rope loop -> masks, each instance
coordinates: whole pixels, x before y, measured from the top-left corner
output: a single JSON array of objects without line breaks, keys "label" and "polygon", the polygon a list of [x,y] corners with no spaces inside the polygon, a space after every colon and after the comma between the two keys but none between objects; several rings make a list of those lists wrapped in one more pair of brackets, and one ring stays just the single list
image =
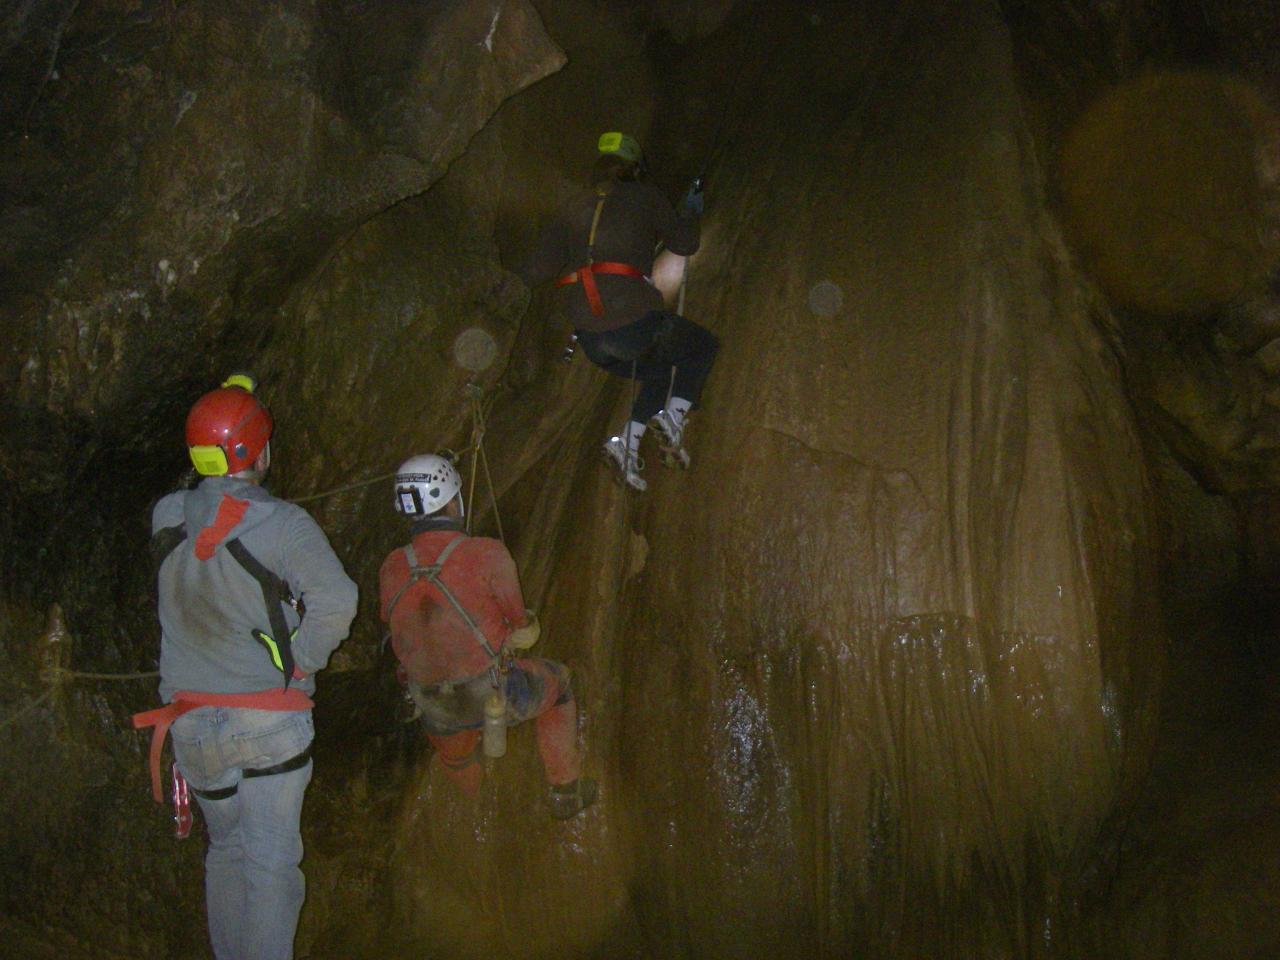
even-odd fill
[{"label": "rope loop", "polygon": [[493,482],[484,445],[484,439],[487,428],[484,405],[484,389],[473,383],[469,383],[464,387],[464,392],[468,398],[471,411],[472,421],[470,456],[470,474],[467,503],[473,508],[467,513],[467,533],[471,535],[473,519],[475,515],[474,501],[478,473],[483,470],[498,533],[498,539],[505,543],[505,536],[496,497],[496,489]]}]

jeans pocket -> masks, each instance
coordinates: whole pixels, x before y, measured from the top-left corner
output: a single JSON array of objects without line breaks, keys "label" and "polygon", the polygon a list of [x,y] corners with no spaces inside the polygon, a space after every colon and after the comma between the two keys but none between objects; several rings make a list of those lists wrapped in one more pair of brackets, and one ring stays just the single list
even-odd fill
[{"label": "jeans pocket", "polygon": [[206,789],[223,775],[227,768],[220,745],[215,710],[200,708],[176,719],[170,729],[174,759],[184,776],[195,788]]},{"label": "jeans pocket", "polygon": [[268,717],[256,716],[243,725],[230,739],[230,750],[236,757],[238,765],[244,768],[260,768],[272,766],[291,759],[304,751],[313,739],[314,730],[310,711],[297,712],[280,712]]},{"label": "jeans pocket", "polygon": [[217,743],[210,738],[185,739],[174,736],[173,741],[174,759],[186,779],[197,789],[209,789],[225,772],[226,768]]}]

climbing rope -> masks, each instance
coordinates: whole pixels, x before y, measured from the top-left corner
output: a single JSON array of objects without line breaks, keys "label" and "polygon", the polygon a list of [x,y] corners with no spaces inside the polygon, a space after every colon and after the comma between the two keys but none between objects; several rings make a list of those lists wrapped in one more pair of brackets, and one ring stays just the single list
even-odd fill
[{"label": "climbing rope", "polygon": [[[496,497],[496,493],[484,445],[486,426],[483,389],[473,384],[468,384],[466,388],[472,416],[470,489],[467,503],[473,503],[478,472],[483,471],[500,539],[506,542]],[[73,670],[52,665],[42,671],[42,677],[51,685],[41,695],[0,722],[0,730],[11,726],[46,702],[56,692],[58,683],[64,679],[79,679],[101,681],[127,681],[159,677],[159,671],[112,673]],[[395,471],[291,500],[295,504],[309,502],[372,485],[396,477]],[[474,510],[467,516],[467,532],[470,533]]]},{"label": "climbing rope", "polygon": [[[486,422],[482,388],[468,383],[466,390],[469,400],[472,418],[470,481],[468,503],[474,503],[474,495],[478,474],[483,471],[500,540],[506,541],[491,473],[484,445]],[[51,686],[35,699],[0,722],[0,731],[7,728],[35,710],[52,697],[60,680],[64,678],[103,681],[127,681],[159,677],[159,671],[123,673],[118,674],[75,670],[53,666],[42,673]],[[291,500],[295,504],[306,503],[375,484],[396,477],[395,471]],[[474,510],[467,516],[467,531],[470,535]]]},{"label": "climbing rope", "polygon": [[329,497],[341,493],[361,488],[396,477],[395,471],[364,480],[345,485],[318,493],[298,498],[294,498],[289,501],[295,504],[299,504]]},{"label": "climbing rope", "polygon": [[474,502],[475,489],[479,471],[483,470],[486,483],[488,487],[490,503],[493,511],[499,539],[505,543],[505,538],[494,486],[484,445],[484,437],[486,430],[486,421],[483,401],[484,395],[483,389],[473,383],[468,383],[465,390],[470,402],[472,417],[472,429],[470,453],[470,473],[467,503],[472,505],[472,509],[467,515],[466,529],[469,536],[472,531],[472,522],[475,515]]},{"label": "climbing rope", "polygon": [[784,42],[784,33],[775,31],[767,53],[757,57],[752,57],[755,66],[749,76],[735,78],[734,88],[738,91],[751,91],[750,95],[744,95],[738,102],[742,105],[720,111],[711,142],[704,154],[703,162],[698,171],[699,176],[705,178],[709,170],[713,168],[738,140],[752,110],[759,110],[764,103],[763,89],[772,75],[770,71],[774,58]]},{"label": "climbing rope", "polygon": [[684,315],[684,310],[688,272],[688,258],[686,257],[682,267],[681,281],[678,288],[677,305],[676,313],[682,316]]},{"label": "climbing rope", "polygon": [[[687,257],[682,265],[682,274],[678,292],[676,314],[684,317],[684,309],[689,263]],[[678,368],[673,364],[670,369],[669,383],[663,408],[669,410],[674,387],[674,381]]]},{"label": "climbing rope", "polygon": [[[471,534],[474,511],[474,496],[478,473],[482,470],[488,487],[490,501],[498,531],[499,540],[506,541],[484,443],[486,424],[484,405],[484,392],[479,386],[469,383],[465,388],[472,416],[472,429],[470,447],[471,464],[467,503],[473,506],[467,517],[467,533]],[[300,504],[322,499],[342,493],[363,488],[395,477],[397,472],[393,471],[370,478],[302,497],[292,498],[289,502]]]},{"label": "climbing rope", "polygon": [[625,576],[629,558],[630,527],[628,485],[626,481],[626,465],[633,455],[631,451],[631,424],[632,414],[639,390],[639,385],[636,377],[637,359],[632,359],[631,370],[631,386],[629,404],[626,414],[628,423],[623,436],[624,448],[623,475],[621,484],[623,492],[620,513],[621,526],[618,565],[618,588],[617,593],[619,601],[625,585]]},{"label": "climbing rope", "polygon": [[62,668],[52,668],[49,673],[73,678],[99,680],[116,681],[143,679],[159,677],[159,671],[153,671],[117,674],[79,671]]},{"label": "climbing rope", "polygon": [[155,678],[159,676],[159,671],[138,672],[117,674],[72,670],[60,667],[50,667],[42,672],[42,676],[51,684],[45,692],[28,704],[0,722],[0,730],[7,728],[33,711],[50,698],[55,693],[60,678],[84,679],[110,681],[122,681]]},{"label": "climbing rope", "polygon": [[51,697],[55,689],[51,687],[41,695],[25,707],[17,711],[9,717],[0,722],[0,731],[15,723],[20,719],[34,710]]}]

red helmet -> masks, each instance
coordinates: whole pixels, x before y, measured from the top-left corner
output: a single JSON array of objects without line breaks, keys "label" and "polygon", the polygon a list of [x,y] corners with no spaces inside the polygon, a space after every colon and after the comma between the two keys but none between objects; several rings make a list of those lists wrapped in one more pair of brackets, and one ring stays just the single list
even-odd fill
[{"label": "red helmet", "polygon": [[[191,408],[186,421],[186,440],[191,458],[197,472],[206,476],[218,476],[237,473],[250,468],[269,441],[273,428],[273,421],[268,410],[250,391],[239,385],[231,386],[225,386],[205,394]],[[247,378],[235,377],[226,383],[250,382]]]}]

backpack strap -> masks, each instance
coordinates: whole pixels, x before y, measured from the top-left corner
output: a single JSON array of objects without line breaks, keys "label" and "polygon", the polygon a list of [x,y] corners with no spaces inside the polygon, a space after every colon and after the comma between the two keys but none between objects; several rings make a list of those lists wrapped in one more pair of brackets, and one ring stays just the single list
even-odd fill
[{"label": "backpack strap", "polygon": [[605,189],[597,189],[598,199],[594,211],[587,242],[587,264],[594,263],[594,248],[600,219],[609,191]]},{"label": "backpack strap", "polygon": [[603,315],[604,307],[595,278],[595,271],[592,269],[595,263],[595,244],[598,226],[607,196],[607,191],[601,190],[594,212],[587,243],[587,266],[578,272],[589,307],[592,315],[598,317]]},{"label": "backpack strap", "polygon": [[426,579],[440,591],[470,630],[489,659],[496,661],[499,656],[470,613],[461,603],[453,592],[442,580],[440,574],[449,557],[456,547],[467,538],[465,534],[460,534],[446,545],[433,564],[426,566],[419,565],[412,543],[403,548],[409,567],[409,576],[390,601],[386,618],[388,623],[397,604],[411,585],[422,579]]},{"label": "backpack strap", "polygon": [[149,549],[154,566],[157,571],[174,549],[187,538],[185,522],[176,525],[160,529],[152,535],[149,545]]},{"label": "backpack strap", "polygon": [[284,675],[284,685],[287,689],[295,669],[290,633],[282,607],[293,600],[292,592],[286,583],[272,571],[265,567],[237,538],[226,542],[225,546],[233,558],[259,583],[272,632],[272,638],[279,653],[280,666]]},{"label": "backpack strap", "polygon": [[[287,583],[264,565],[236,538],[224,543],[229,553],[260,586],[274,643],[278,651],[286,689],[292,679],[295,667],[290,634],[283,610],[284,605],[299,606]],[[188,537],[185,522],[176,525],[160,529],[152,536],[149,549],[157,571],[170,554]]]}]

